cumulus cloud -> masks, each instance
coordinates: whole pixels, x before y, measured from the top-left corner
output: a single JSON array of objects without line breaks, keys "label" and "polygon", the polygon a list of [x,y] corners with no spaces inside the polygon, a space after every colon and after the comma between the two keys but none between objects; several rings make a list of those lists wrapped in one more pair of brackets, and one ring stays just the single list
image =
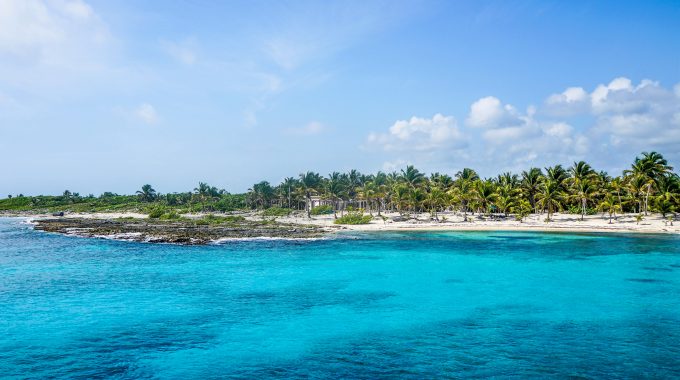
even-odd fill
[{"label": "cumulus cloud", "polygon": [[136,117],[143,122],[150,125],[156,124],[159,120],[158,115],[154,107],[147,103],[143,103],[136,109],[135,114]]},{"label": "cumulus cloud", "polygon": [[471,105],[469,115],[466,120],[466,124],[471,127],[488,128],[498,128],[521,124],[523,121],[518,112],[512,105],[503,105],[499,99],[492,96],[488,96],[478,100]]},{"label": "cumulus cloud", "polygon": [[596,86],[589,92],[583,87],[574,86],[548,96],[538,108],[529,105],[524,113],[513,105],[504,103],[498,97],[486,96],[473,102],[463,128],[459,128],[452,116],[435,115],[432,119],[414,117],[396,122],[384,133],[370,133],[367,138],[369,144],[380,147],[391,155],[388,163],[403,163],[449,165],[444,161],[454,161],[461,165],[492,167],[496,170],[515,170],[531,165],[539,166],[558,162],[567,163],[574,160],[587,159],[597,163],[611,162],[613,157],[632,157],[644,150],[657,150],[667,155],[669,159],[680,159],[680,83],[665,87],[657,81],[641,80],[638,84],[623,76]]},{"label": "cumulus cloud", "polygon": [[581,87],[569,87],[561,93],[551,95],[546,99],[544,113],[554,116],[570,116],[589,111],[590,105],[590,95]]},{"label": "cumulus cloud", "polygon": [[680,103],[677,92],[677,87],[673,90],[665,89],[659,82],[648,80],[643,80],[637,85],[627,78],[618,78],[606,85],[599,85],[591,94],[592,114],[597,120],[592,132],[604,136],[609,136],[610,145],[617,146],[624,145],[641,149],[648,149],[654,146],[667,146],[671,144],[680,144],[680,123],[678,123],[680,112]]},{"label": "cumulus cloud", "polygon": [[[533,106],[528,107],[526,113],[521,113],[512,105],[504,104],[495,97],[493,103],[487,101],[487,106],[492,104],[494,107],[486,107],[486,111],[492,108],[496,111],[486,113],[496,115],[486,120],[483,124],[476,123],[469,124],[472,128],[466,132],[470,134],[475,134],[474,127],[485,126],[477,140],[483,146],[476,148],[482,153],[491,160],[486,164],[500,165],[508,169],[515,169],[531,164],[540,159],[560,162],[564,160],[569,160],[587,151],[588,143],[586,136],[576,132],[572,126],[564,122],[555,122],[535,118],[537,111]],[[469,120],[481,120],[475,114],[481,107],[475,108],[491,97],[487,97],[479,100],[472,105]],[[563,95],[574,100],[583,96],[576,91],[568,91],[568,95]]]},{"label": "cumulus cloud", "polygon": [[434,149],[449,148],[460,148],[465,146],[466,142],[463,135],[459,129],[456,121],[453,117],[440,114],[436,114],[431,118],[427,118],[413,117],[408,120],[400,120],[394,123],[389,129],[387,133],[371,133],[368,137],[368,144],[378,146],[386,151],[422,151]]}]

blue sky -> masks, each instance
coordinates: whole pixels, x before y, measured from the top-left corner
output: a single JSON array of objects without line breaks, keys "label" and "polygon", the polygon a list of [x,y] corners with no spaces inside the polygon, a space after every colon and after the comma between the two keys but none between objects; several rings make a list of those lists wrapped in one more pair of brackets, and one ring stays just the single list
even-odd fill
[{"label": "blue sky", "polygon": [[642,150],[658,150],[680,166],[680,21],[680,2],[518,1],[412,1],[270,2],[42,0],[0,0],[0,156],[3,160],[0,194],[61,193],[65,188],[85,194],[107,191],[130,193],[149,182],[160,192],[186,191],[201,181],[238,193],[263,178],[274,183],[309,169],[325,174],[355,168],[362,171],[397,170],[410,163],[424,170],[451,173],[469,165],[485,175],[583,159],[616,175]]}]

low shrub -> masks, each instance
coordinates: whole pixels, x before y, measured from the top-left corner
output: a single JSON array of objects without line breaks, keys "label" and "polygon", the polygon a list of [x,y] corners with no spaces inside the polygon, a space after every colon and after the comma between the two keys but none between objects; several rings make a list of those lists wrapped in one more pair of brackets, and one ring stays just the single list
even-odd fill
[{"label": "low shrub", "polygon": [[173,220],[180,219],[180,215],[175,211],[174,210],[165,213],[160,216],[160,219],[163,220]]},{"label": "low shrub", "polygon": [[289,216],[292,211],[291,209],[287,208],[276,207],[272,207],[263,211],[262,215],[265,216]]},{"label": "low shrub", "polygon": [[204,217],[200,219],[195,220],[195,224],[200,225],[210,225],[229,224],[233,224],[245,222],[245,218],[241,216],[234,216],[230,215],[226,216],[218,216],[213,214],[209,214]]},{"label": "low shrub", "polygon": [[334,211],[332,206],[330,205],[322,205],[312,208],[310,212],[312,216],[313,215],[325,215],[332,214]]},{"label": "low shrub", "polygon": [[366,224],[370,223],[373,217],[369,215],[364,215],[360,212],[351,212],[335,220],[334,224],[342,224],[351,225]]},{"label": "low shrub", "polygon": [[158,219],[165,213],[165,209],[166,208],[158,206],[160,207],[156,207],[150,210],[148,214],[148,217],[152,219]]}]

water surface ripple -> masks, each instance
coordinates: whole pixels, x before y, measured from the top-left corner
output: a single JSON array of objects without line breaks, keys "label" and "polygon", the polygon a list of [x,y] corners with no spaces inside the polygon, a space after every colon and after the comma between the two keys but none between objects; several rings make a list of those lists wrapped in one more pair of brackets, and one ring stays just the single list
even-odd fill
[{"label": "water surface ripple", "polygon": [[66,237],[34,231],[17,219],[0,219],[0,377],[13,378],[366,378],[646,378],[680,378],[680,237],[665,235],[621,235],[497,232],[366,233],[338,239],[311,241],[242,241],[213,246],[189,247]]}]

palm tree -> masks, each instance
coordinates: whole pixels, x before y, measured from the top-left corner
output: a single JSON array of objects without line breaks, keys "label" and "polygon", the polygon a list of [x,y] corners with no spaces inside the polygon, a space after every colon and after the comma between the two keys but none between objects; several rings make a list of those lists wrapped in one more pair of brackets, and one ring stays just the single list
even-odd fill
[{"label": "palm tree", "polygon": [[658,212],[662,213],[662,216],[665,217],[669,213],[675,212],[675,208],[673,204],[669,201],[661,197],[656,201],[656,207]]},{"label": "palm tree", "polygon": [[527,171],[522,172],[521,188],[531,205],[532,209],[536,210],[536,204],[535,197],[539,190],[540,184],[542,180],[543,176],[541,169],[533,167]]},{"label": "palm tree", "polygon": [[616,199],[610,192],[605,197],[601,202],[598,207],[601,211],[608,211],[609,215],[609,224],[612,224],[612,219],[613,215],[615,215],[617,211],[621,211],[621,207],[617,204]]},{"label": "palm tree", "polygon": [[512,182],[508,182],[506,177],[506,180],[503,180],[504,185],[498,186],[497,191],[497,196],[495,201],[496,205],[503,214],[507,216],[509,210],[514,206],[515,202],[516,189],[512,187]]},{"label": "palm tree", "polygon": [[619,204],[619,207],[623,210],[622,192],[625,191],[625,185],[624,181],[621,177],[617,177],[612,179],[610,183],[610,187],[613,192],[616,193]]},{"label": "palm tree", "polygon": [[298,186],[298,183],[296,179],[292,177],[286,177],[282,183],[281,186],[283,194],[287,197],[287,200],[288,208],[291,208],[291,200],[293,192]]},{"label": "palm tree", "polygon": [[518,186],[517,185],[519,184],[519,180],[517,175],[509,172],[504,172],[506,173],[499,174],[497,177],[496,182],[497,182],[499,186],[509,186],[513,188]]},{"label": "palm tree", "polygon": [[396,207],[397,211],[401,214],[403,214],[403,211],[409,207],[409,203],[410,201],[409,196],[409,192],[410,188],[403,184],[398,183],[393,186],[393,203]]},{"label": "palm tree", "polygon": [[671,173],[666,175],[662,175],[657,181],[658,197],[671,202],[677,201],[680,196],[680,178],[677,174]]},{"label": "palm tree", "polygon": [[478,174],[472,169],[468,168],[464,168],[464,169],[460,171],[455,174],[455,177],[460,180],[467,180],[472,182],[478,180],[479,178]]},{"label": "palm tree", "polygon": [[545,168],[546,172],[545,177],[555,183],[556,186],[561,190],[566,190],[565,182],[569,177],[569,173],[560,165],[556,165],[554,166]]},{"label": "palm tree", "polygon": [[199,182],[198,188],[194,188],[194,191],[200,202],[202,206],[202,211],[205,211],[206,206],[206,202],[211,199],[219,196],[220,194],[216,187],[213,187],[203,182]]},{"label": "palm tree", "polygon": [[649,201],[649,197],[653,188],[660,177],[672,171],[674,169],[668,165],[667,160],[664,159],[662,155],[656,152],[643,152],[641,157],[636,157],[634,162],[629,170],[623,172],[636,177],[644,178],[645,184],[644,207],[644,214],[647,215]]},{"label": "palm tree", "polygon": [[670,173],[661,176],[657,182],[657,185],[659,194],[656,198],[656,205],[657,211],[661,212],[664,217],[670,212],[674,212],[676,208],[674,204],[677,204],[680,199],[680,177],[676,174]]},{"label": "palm tree", "polygon": [[490,207],[494,201],[497,195],[496,192],[496,186],[492,181],[488,180],[477,180],[475,183],[475,191],[476,199],[479,203],[480,207],[483,209],[486,214],[488,214],[490,210]]},{"label": "palm tree", "polygon": [[637,206],[636,210],[637,214],[643,212],[644,195],[647,184],[647,179],[639,175],[635,175],[627,178],[627,185],[626,187],[628,196],[629,196],[631,201],[635,202]]},{"label": "palm tree", "polygon": [[474,182],[468,179],[463,179],[461,178],[456,181],[456,185],[450,192],[451,197],[459,202],[460,202],[461,208],[464,214],[464,221],[467,221],[467,215],[469,204],[474,198]]},{"label": "palm tree", "polygon": [[311,199],[312,195],[317,193],[321,187],[322,181],[321,176],[317,173],[309,171],[308,172],[299,174],[299,182],[304,194],[306,201],[306,205],[307,217],[311,219]]},{"label": "palm tree", "polygon": [[151,185],[147,184],[146,184],[142,186],[141,190],[136,192],[138,195],[141,201],[146,202],[150,202],[154,200],[156,198],[157,194],[156,192]]},{"label": "palm tree", "polygon": [[597,188],[590,181],[586,180],[578,180],[573,187],[574,194],[573,197],[578,200],[581,206],[581,219],[583,222],[586,212],[587,204],[594,197],[597,192]]},{"label": "palm tree", "polygon": [[406,169],[402,169],[401,173],[401,177],[404,182],[412,188],[414,188],[422,183],[426,180],[425,175],[418,170],[412,165],[408,165]]},{"label": "palm tree", "polygon": [[564,194],[559,184],[555,180],[547,179],[542,182],[537,195],[537,202],[543,209],[547,209],[548,215],[546,220],[550,222],[553,211],[561,209],[564,196]]},{"label": "palm tree", "polygon": [[421,210],[421,204],[425,201],[426,195],[425,191],[419,187],[407,187],[408,191],[407,190],[407,195],[408,205],[414,213]]},{"label": "palm tree", "polygon": [[388,176],[382,172],[378,172],[375,176],[372,182],[375,186],[375,194],[377,201],[377,212],[379,217],[381,214],[381,210],[385,205],[386,199],[388,195],[388,188],[389,190],[388,181]]},{"label": "palm tree", "polygon": [[433,173],[430,177],[429,181],[433,186],[437,186],[443,191],[447,191],[453,184],[453,179],[449,175],[437,173]]},{"label": "palm tree", "polygon": [[591,179],[595,175],[595,171],[593,170],[591,166],[584,161],[580,161],[578,162],[574,162],[573,166],[569,168],[568,172],[571,176],[572,181],[575,186],[582,182]]},{"label": "palm tree", "polygon": [[516,214],[516,218],[522,223],[523,221],[531,212],[534,209],[528,201],[524,199],[520,199],[517,203],[513,204],[512,208],[515,214]]},{"label": "palm tree", "polygon": [[262,181],[252,186],[254,187],[248,190],[254,202],[256,209],[258,204],[264,208],[268,207],[271,201],[274,196],[274,188],[270,185],[268,181]]},{"label": "palm tree", "polygon": [[341,198],[345,189],[341,174],[338,172],[332,172],[329,176],[325,183],[325,194],[333,203],[334,218],[338,219],[337,218],[337,208],[338,202]]},{"label": "palm tree", "polygon": [[439,221],[438,214],[438,209],[445,207],[448,201],[448,196],[446,192],[441,188],[437,186],[433,186],[428,193],[426,197],[425,203],[430,207],[430,212],[438,222]]},{"label": "palm tree", "polygon": [[350,201],[354,201],[357,195],[357,189],[363,185],[363,175],[353,168],[349,173],[347,173],[345,178],[347,183],[346,183],[349,199]]}]

